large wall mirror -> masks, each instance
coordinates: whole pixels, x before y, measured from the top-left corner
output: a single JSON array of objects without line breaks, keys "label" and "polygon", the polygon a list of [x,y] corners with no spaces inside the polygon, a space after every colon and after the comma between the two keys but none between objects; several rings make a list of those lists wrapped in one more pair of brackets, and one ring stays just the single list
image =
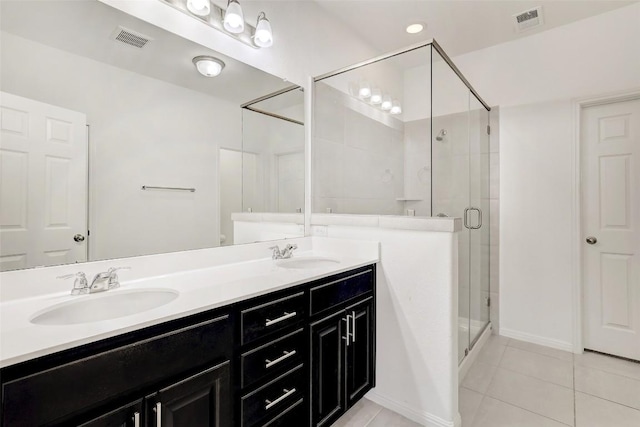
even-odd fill
[{"label": "large wall mirror", "polygon": [[[242,108],[254,99],[256,108],[301,122],[303,104],[298,91],[287,82],[123,13],[96,0],[76,1],[6,1],[0,2],[1,77],[0,206],[0,271],[24,268],[206,248],[235,243],[232,214],[245,211],[293,211],[302,205],[303,194],[294,185],[301,163],[296,132],[303,134],[302,125]],[[219,76],[208,78],[198,73],[192,61],[196,56],[214,56],[226,64]],[[261,118],[247,118],[248,111]],[[279,122],[264,122],[263,116]]]}]

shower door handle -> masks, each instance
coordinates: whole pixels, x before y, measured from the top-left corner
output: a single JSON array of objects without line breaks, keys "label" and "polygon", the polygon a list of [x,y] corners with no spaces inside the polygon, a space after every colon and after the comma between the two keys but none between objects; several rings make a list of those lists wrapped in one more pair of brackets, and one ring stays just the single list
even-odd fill
[{"label": "shower door handle", "polygon": [[[465,208],[464,215],[463,219],[465,228],[473,230],[481,228],[483,223],[482,220],[482,212],[480,208],[472,207]],[[469,212],[474,210],[478,212],[478,225],[476,226],[471,226],[469,225],[468,216]]]}]

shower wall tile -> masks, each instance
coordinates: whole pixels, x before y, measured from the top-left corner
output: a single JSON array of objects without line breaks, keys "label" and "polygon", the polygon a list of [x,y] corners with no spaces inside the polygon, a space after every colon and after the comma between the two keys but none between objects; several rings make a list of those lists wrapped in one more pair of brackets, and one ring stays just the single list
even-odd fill
[{"label": "shower wall tile", "polygon": [[490,153],[490,176],[489,180],[490,196],[491,199],[495,199],[499,198],[499,178],[500,174],[499,153]]}]

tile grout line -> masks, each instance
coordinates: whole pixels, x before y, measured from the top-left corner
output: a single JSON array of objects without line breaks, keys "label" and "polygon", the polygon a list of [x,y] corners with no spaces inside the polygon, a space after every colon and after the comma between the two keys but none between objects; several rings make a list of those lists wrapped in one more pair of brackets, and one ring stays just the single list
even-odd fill
[{"label": "tile grout line", "polygon": [[522,407],[510,402],[505,401],[495,397],[489,395],[483,394],[483,400],[485,397],[487,398],[495,400],[505,404],[522,410],[531,413],[540,417],[548,419],[560,424],[567,426],[571,425],[566,423],[550,417],[533,411],[529,409]]},{"label": "tile grout line", "polygon": [[[581,368],[590,369],[597,371],[602,372],[619,377],[625,378],[628,379],[635,381],[640,382],[640,378],[636,377],[634,377],[603,369],[604,368],[595,367],[579,364],[577,366]],[[575,361],[574,363],[574,367],[576,366]]]},{"label": "tile grout line", "polygon": [[570,390],[574,390],[574,387],[559,384],[549,381],[530,375],[521,372],[508,368],[501,366],[496,366],[497,369],[501,369],[510,372],[525,376],[525,377],[530,378],[546,383],[554,385]]},{"label": "tile grout line", "polygon": [[593,394],[585,391],[578,390],[574,390],[574,395],[579,392],[579,393],[598,399],[615,404],[621,406],[640,412],[640,408],[633,407],[626,404],[622,403],[612,400],[599,396]]},{"label": "tile grout line", "polygon": [[379,408],[375,414],[363,427],[366,427],[370,425],[378,415],[382,412],[383,408],[380,404],[379,406],[378,404]]}]

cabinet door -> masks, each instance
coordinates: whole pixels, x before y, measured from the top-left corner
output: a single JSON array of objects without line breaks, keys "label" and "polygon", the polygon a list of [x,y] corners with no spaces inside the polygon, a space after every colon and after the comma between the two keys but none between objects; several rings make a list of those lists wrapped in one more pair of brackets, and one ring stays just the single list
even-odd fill
[{"label": "cabinet door", "polygon": [[311,367],[312,373],[311,388],[312,426],[318,426],[330,425],[345,411],[344,380],[344,351],[346,318],[344,311],[325,318],[310,325],[311,343]]},{"label": "cabinet door", "polygon": [[130,404],[124,406],[93,419],[85,423],[79,425],[79,427],[142,427],[142,399],[141,399]]},{"label": "cabinet door", "polygon": [[375,338],[374,331],[373,302],[373,297],[346,309],[347,314],[351,323],[351,329],[352,333],[350,342],[346,349],[346,371],[347,407],[351,407],[358,400],[369,390],[374,386],[374,362],[375,364],[374,343]]},{"label": "cabinet door", "polygon": [[147,400],[148,408],[147,412],[149,421],[147,425],[157,427],[229,427],[233,425],[231,404],[232,406],[230,379],[230,365],[228,361],[223,363],[163,389]]}]

